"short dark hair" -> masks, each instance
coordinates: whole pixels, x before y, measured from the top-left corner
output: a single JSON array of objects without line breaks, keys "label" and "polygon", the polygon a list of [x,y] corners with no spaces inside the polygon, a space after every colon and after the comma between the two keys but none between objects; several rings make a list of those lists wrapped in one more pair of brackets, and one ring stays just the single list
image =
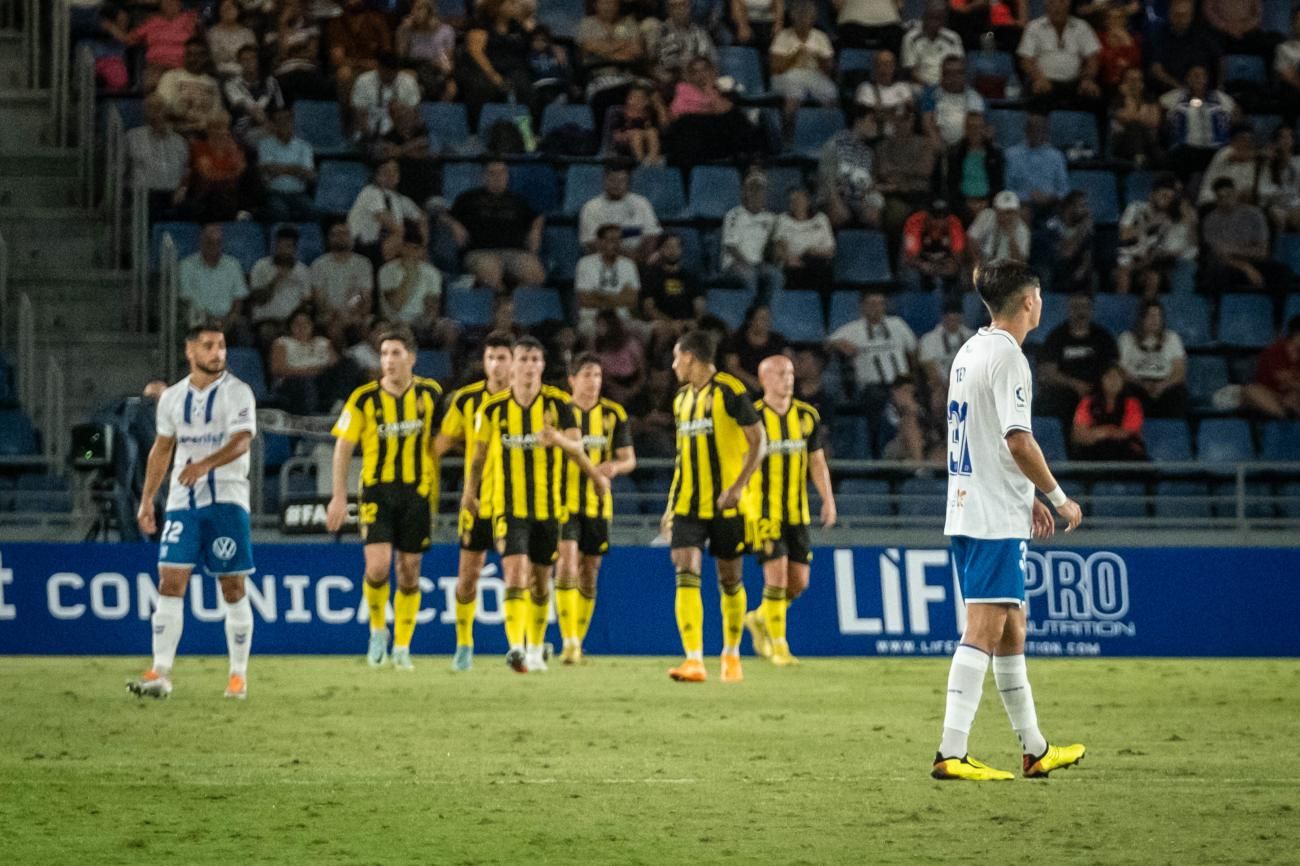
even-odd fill
[{"label": "short dark hair", "polygon": [[590,351],[584,351],[575,356],[570,362],[569,373],[570,376],[575,376],[585,367],[589,365],[595,365],[601,368],[603,373],[603,366],[598,355]]},{"label": "short dark hair", "polygon": [[524,335],[517,338],[513,341],[512,349],[517,350],[521,349],[530,350],[536,350],[544,354],[545,350],[543,344],[536,338],[530,335]]},{"label": "short dark hair", "polygon": [[184,48],[199,47],[206,51],[208,50],[208,44],[204,37],[200,36],[193,36],[184,42]]},{"label": "short dark hair", "polygon": [[292,239],[295,243],[300,240],[301,234],[299,230],[296,226],[290,224],[286,224],[278,227],[275,232],[275,241]]},{"label": "short dark hair", "polygon": [[715,362],[717,343],[712,333],[697,328],[684,334],[677,342],[678,351],[689,353],[703,363],[711,364]]},{"label": "short dark hair", "polygon": [[224,330],[217,322],[207,321],[191,326],[187,331],[185,337],[186,342],[194,342],[198,340],[203,333],[219,333],[224,335]]},{"label": "short dark hair", "polygon": [[513,348],[515,339],[513,335],[507,331],[499,330],[495,330],[487,334],[484,338],[482,347],[484,351],[491,348],[504,348],[509,349]]},{"label": "short dark hair", "polygon": [[1216,193],[1225,188],[1235,189],[1235,185],[1231,178],[1225,177],[1219,177],[1212,183],[1212,191]]},{"label": "short dark hair", "polygon": [[397,341],[402,343],[409,352],[414,353],[418,352],[418,345],[413,332],[410,327],[402,324],[398,324],[390,326],[379,335],[379,344],[389,341]]},{"label": "short dark hair", "polygon": [[975,288],[990,311],[995,316],[1008,310],[1018,301],[1025,291],[1030,290],[1039,285],[1039,278],[1026,263],[1008,259],[999,259],[976,269],[974,276]]},{"label": "short dark hair", "polygon": [[630,172],[634,166],[630,159],[616,158],[605,162],[604,167],[604,173],[606,175],[617,172]]}]

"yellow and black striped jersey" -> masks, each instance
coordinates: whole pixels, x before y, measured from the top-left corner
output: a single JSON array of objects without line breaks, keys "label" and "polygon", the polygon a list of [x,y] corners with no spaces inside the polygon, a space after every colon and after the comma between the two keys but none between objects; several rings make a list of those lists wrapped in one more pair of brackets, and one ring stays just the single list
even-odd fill
[{"label": "yellow and black striped jersey", "polygon": [[[582,410],[575,403],[572,407],[577,425],[581,432],[584,447],[592,464],[599,464],[613,459],[618,449],[633,446],[626,411],[617,402],[602,397],[591,410]],[[591,478],[587,476],[573,459],[565,456],[565,505],[568,515],[611,518],[613,505],[611,496],[607,494],[602,498],[596,492]]]},{"label": "yellow and black striped jersey", "polygon": [[[487,380],[479,380],[456,390],[446,402],[439,433],[450,438],[463,441],[464,456],[466,467],[472,462],[476,448],[474,436],[474,422],[477,411],[491,394],[487,389]],[[490,516],[490,492],[494,486],[492,467],[485,463],[479,494],[480,498],[479,517],[486,518]]]},{"label": "yellow and black striped jersey", "polygon": [[442,388],[436,380],[415,376],[403,394],[395,395],[383,389],[378,381],[358,387],[349,397],[332,431],[332,435],[362,446],[362,486],[390,483],[414,485],[420,495],[427,496],[437,489],[438,465],[431,452],[431,442],[436,429]]},{"label": "yellow and black striped jersey", "polygon": [[821,420],[816,408],[795,398],[784,413],[779,413],[760,399],[754,405],[766,433],[767,451],[749,483],[755,510],[753,517],[791,525],[807,525],[811,521],[808,495],[809,455],[823,448]]},{"label": "yellow and black striped jersey", "polygon": [[563,484],[564,452],[557,446],[546,447],[540,444],[537,434],[548,425],[561,432],[577,426],[569,394],[557,388],[545,384],[528,406],[520,405],[511,391],[500,392],[484,400],[475,416],[475,437],[477,445],[487,448],[485,467],[493,465],[493,485],[490,491],[490,516],[536,519],[564,519]]},{"label": "yellow and black striped jersey", "polygon": [[673,514],[707,520],[719,516],[729,517],[737,514],[737,509],[729,509],[721,515],[715,515],[718,496],[739,478],[749,447],[742,428],[758,423],[758,418],[743,383],[734,376],[718,372],[699,391],[687,384],[678,391],[674,400],[677,450],[674,475],[669,500],[669,508]]}]

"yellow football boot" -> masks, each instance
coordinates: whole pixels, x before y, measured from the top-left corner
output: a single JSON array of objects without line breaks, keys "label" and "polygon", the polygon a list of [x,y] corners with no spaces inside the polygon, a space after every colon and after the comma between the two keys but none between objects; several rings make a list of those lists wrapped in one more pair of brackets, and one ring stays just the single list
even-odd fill
[{"label": "yellow football boot", "polygon": [[735,683],[742,682],[744,678],[741,663],[740,656],[736,654],[725,653],[721,655],[721,681],[724,683]]},{"label": "yellow football boot", "polygon": [[1014,775],[1009,772],[995,769],[967,755],[960,758],[944,758],[937,752],[931,774],[934,779],[943,780],[991,781],[1009,781],[1014,779]]},{"label": "yellow football boot", "polygon": [[744,623],[751,637],[755,654],[763,658],[772,658],[772,643],[767,633],[766,626],[763,618],[758,610],[746,612],[744,619]]},{"label": "yellow football boot", "polygon": [[800,663],[798,659],[791,654],[788,645],[783,641],[773,642],[772,651],[769,659],[774,666],[781,667],[798,666]]},{"label": "yellow football boot", "polygon": [[707,672],[702,661],[687,659],[680,665],[669,670],[668,674],[674,680],[680,682],[705,682],[707,678]]},{"label": "yellow football boot", "polygon": [[1067,768],[1077,764],[1084,758],[1086,750],[1083,744],[1074,744],[1066,746],[1055,746],[1049,744],[1045,752],[1040,756],[1036,757],[1029,755],[1023,755],[1023,773],[1026,778],[1046,777],[1054,770]]}]

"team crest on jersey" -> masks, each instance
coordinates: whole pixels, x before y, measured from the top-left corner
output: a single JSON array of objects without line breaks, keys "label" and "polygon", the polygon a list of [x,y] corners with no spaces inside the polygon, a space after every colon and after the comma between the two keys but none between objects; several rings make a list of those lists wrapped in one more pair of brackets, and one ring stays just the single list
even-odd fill
[{"label": "team crest on jersey", "polygon": [[211,547],[213,555],[219,559],[224,560],[229,560],[233,558],[237,550],[237,545],[234,539],[227,536],[222,536],[214,540]]}]

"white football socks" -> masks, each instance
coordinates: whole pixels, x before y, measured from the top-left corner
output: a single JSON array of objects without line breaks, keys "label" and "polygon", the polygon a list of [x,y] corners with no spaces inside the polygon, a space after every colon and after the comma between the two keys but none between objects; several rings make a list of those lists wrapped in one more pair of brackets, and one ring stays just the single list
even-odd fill
[{"label": "white football socks", "polygon": [[990,660],[989,655],[971,646],[963,644],[958,646],[951,664],[948,682],[943,733],[939,751],[944,758],[959,758],[966,755],[968,747],[968,737],[981,699],[983,682]]},{"label": "white football socks", "polygon": [[183,628],[184,618],[183,597],[159,596],[156,608],[151,620],[152,632],[153,670],[164,676],[168,676],[172,668]]},{"label": "white football socks", "polygon": [[242,676],[246,675],[251,646],[254,622],[249,597],[246,595],[237,602],[226,605],[225,620],[225,628],[230,664],[230,673]]},{"label": "white football socks", "polygon": [[1009,720],[1021,743],[1024,753],[1037,757],[1046,751],[1047,743],[1039,729],[1031,687],[1028,680],[1025,656],[1021,654],[1012,656],[997,656],[991,661],[996,684]]}]

